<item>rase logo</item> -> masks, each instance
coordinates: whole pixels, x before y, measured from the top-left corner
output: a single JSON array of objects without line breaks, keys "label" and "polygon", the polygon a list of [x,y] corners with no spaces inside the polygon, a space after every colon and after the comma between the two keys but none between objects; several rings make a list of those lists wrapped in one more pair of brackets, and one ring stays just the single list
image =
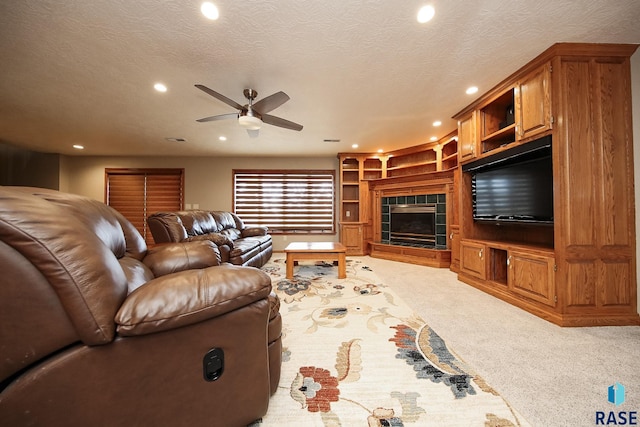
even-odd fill
[{"label": "rase logo", "polygon": [[625,402],[625,388],[621,383],[616,382],[616,384],[609,386],[608,391],[608,401],[618,406]]},{"label": "rase logo", "polygon": [[[637,411],[596,411],[596,425],[638,425],[637,418]],[[608,387],[608,401],[617,407],[624,403],[626,397],[625,394],[625,387],[617,381],[615,384]]]}]

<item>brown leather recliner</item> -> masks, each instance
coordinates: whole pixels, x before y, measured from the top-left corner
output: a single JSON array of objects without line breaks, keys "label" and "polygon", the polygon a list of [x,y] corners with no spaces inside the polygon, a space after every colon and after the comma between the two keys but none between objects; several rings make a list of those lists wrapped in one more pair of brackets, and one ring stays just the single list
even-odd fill
[{"label": "brown leather recliner", "polygon": [[221,263],[217,246],[208,241],[162,245],[149,250],[137,230],[115,210],[94,200],[50,190],[0,186],[0,425],[123,426],[243,426],[264,415],[280,377],[281,323],[269,276],[256,268]]}]

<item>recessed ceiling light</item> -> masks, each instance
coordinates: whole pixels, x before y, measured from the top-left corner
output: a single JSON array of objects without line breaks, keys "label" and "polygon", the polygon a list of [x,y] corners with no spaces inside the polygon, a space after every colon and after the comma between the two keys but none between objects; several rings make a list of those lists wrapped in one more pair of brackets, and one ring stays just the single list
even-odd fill
[{"label": "recessed ceiling light", "polygon": [[434,17],[435,11],[432,5],[427,5],[420,8],[420,9],[417,16],[417,19],[419,23],[425,23],[431,20]]},{"label": "recessed ceiling light", "polygon": [[84,148],[84,146],[78,144],[74,144],[73,147],[74,149],[83,150]]},{"label": "recessed ceiling light", "polygon": [[438,138],[436,136],[432,136],[430,139],[430,141],[437,141]]},{"label": "recessed ceiling light", "polygon": [[213,3],[209,2],[204,2],[201,6],[201,11],[203,15],[207,18],[211,20],[217,20],[219,17],[219,13],[218,9]]},{"label": "recessed ceiling light", "polygon": [[351,147],[355,149],[359,147],[359,145],[357,144],[352,144],[352,146]]},{"label": "recessed ceiling light", "polygon": [[434,128],[435,127],[441,126],[442,122],[440,121],[434,121],[433,124]]},{"label": "recessed ceiling light", "polygon": [[167,87],[163,84],[161,83],[157,83],[155,84],[154,85],[154,89],[159,92],[165,92],[167,91]]},{"label": "recessed ceiling light", "polygon": [[224,136],[220,136],[218,139],[221,141],[225,141],[228,139]]},{"label": "recessed ceiling light", "polygon": [[470,86],[466,91],[466,94],[470,94],[468,95],[474,94],[478,92],[478,88],[474,86]]},{"label": "recessed ceiling light", "polygon": [[382,149],[378,149],[377,151],[378,153],[382,153],[385,151]]}]

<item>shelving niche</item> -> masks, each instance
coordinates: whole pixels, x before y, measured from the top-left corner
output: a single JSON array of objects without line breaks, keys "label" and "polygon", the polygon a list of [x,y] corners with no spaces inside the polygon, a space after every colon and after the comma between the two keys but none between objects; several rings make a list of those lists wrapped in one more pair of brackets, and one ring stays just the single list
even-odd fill
[{"label": "shelving niche", "polygon": [[367,253],[367,242],[373,240],[373,222],[372,213],[374,209],[368,183],[389,179],[411,179],[411,177],[423,177],[445,171],[456,169],[458,165],[457,140],[457,131],[454,131],[437,141],[381,154],[375,153],[338,153],[340,164],[340,240],[347,248],[347,254],[354,255],[362,255]]}]

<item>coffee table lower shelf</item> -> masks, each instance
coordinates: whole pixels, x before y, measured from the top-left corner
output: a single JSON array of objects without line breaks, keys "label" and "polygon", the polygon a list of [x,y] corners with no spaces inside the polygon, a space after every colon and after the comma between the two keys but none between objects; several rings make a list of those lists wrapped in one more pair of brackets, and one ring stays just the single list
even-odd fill
[{"label": "coffee table lower shelf", "polygon": [[346,247],[340,243],[336,242],[292,242],[285,248],[286,258],[286,279],[293,279],[294,275],[293,273],[296,262],[304,260],[329,261],[337,262],[338,266],[338,279],[346,278]]}]

